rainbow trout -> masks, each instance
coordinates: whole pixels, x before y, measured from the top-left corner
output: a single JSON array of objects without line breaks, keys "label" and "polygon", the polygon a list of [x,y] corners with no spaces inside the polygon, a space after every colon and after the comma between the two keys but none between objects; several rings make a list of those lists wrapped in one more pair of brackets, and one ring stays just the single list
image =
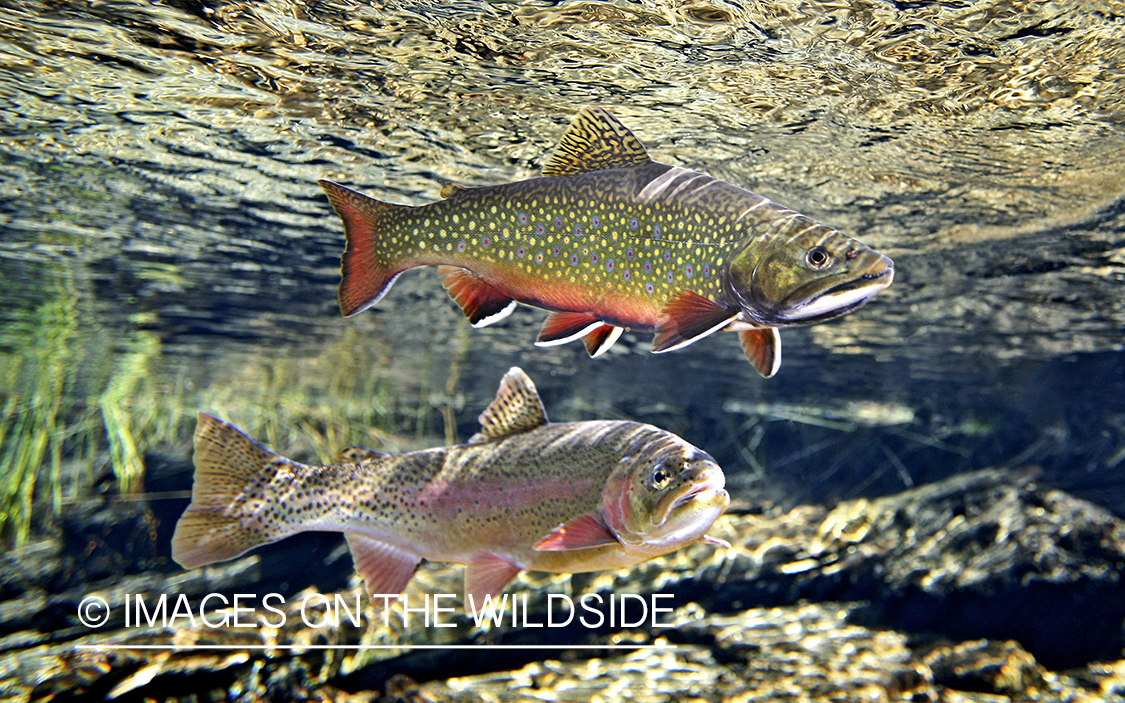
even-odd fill
[{"label": "rainbow trout", "polygon": [[466,444],[392,456],[360,448],[345,449],[346,461],[332,466],[305,466],[269,452],[231,425],[201,413],[194,439],[195,472],[191,503],[177,524],[172,543],[173,558],[186,569],[233,558],[251,549],[308,530],[344,532],[357,570],[371,594],[401,593],[422,559],[464,563],[466,598],[498,594],[521,569],[568,573],[629,566],[700,540],[730,546],[705,534],[729,504],[722,471],[710,456],[670,433],[649,425],[624,421],[548,422],[533,382],[517,367],[503,377],[497,396],[480,417],[481,431]]},{"label": "rainbow trout", "polygon": [[375,304],[403,271],[417,266],[440,265],[446,289],[477,328],[504,319],[519,302],[551,310],[535,344],[549,347],[582,338],[591,357],[605,353],[625,329],[654,331],[653,353],[681,348],[722,329],[737,331],[748,359],[763,376],[772,376],[781,365],[779,327],[821,322],[855,310],[893,281],[892,260],[838,231],[727,182],[694,171],[653,161],[633,134],[606,110],[587,106],[579,112],[544,167],[542,177],[498,186],[471,188],[449,185],[441,191],[445,200],[418,207],[387,204],[328,181],[319,181],[345,226],[347,241],[338,296],[342,313],[349,317]]}]

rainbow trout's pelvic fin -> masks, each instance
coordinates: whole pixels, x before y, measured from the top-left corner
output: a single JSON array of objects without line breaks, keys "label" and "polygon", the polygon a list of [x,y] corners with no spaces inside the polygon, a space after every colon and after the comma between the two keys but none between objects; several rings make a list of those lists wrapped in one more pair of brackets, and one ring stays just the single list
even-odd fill
[{"label": "rainbow trout's pelvic fin", "polygon": [[467,562],[464,579],[465,593],[465,603],[468,607],[472,598],[472,609],[478,609],[482,606],[485,596],[495,597],[501,593],[506,585],[519,573],[520,568],[502,557],[489,553],[480,553],[475,555]]},{"label": "rainbow trout's pelvic fin", "polygon": [[727,307],[689,290],[681,292],[666,305],[663,311],[663,319],[656,327],[652,352],[661,353],[681,348],[722,329],[732,323],[738,314],[738,310]]},{"label": "rainbow trout's pelvic fin", "polygon": [[588,354],[591,358],[595,358],[607,352],[619,338],[623,332],[623,328],[606,324],[603,325],[586,334],[583,338]]},{"label": "rainbow trout's pelvic fin", "polygon": [[422,559],[395,547],[357,533],[347,532],[345,536],[357,574],[364,580],[368,595],[397,595],[403,592]]},{"label": "rainbow trout's pelvic fin", "polygon": [[519,367],[512,367],[502,380],[496,397],[479,417],[482,430],[469,439],[469,443],[481,443],[532,430],[548,422],[546,414],[534,384]]},{"label": "rainbow trout's pelvic fin", "polygon": [[757,371],[765,378],[769,378],[776,374],[781,365],[781,344],[779,332],[776,328],[753,328],[740,330],[739,335],[743,350],[747,358]]},{"label": "rainbow trout's pelvic fin", "polygon": [[342,259],[341,273],[342,277],[338,292],[338,300],[341,312],[345,316],[352,316],[373,305],[387,292],[402,270],[394,270],[391,263],[380,259],[377,245],[381,222],[391,210],[407,206],[388,204],[329,181],[319,179],[318,184],[323,188],[332,206],[344,223],[347,243]]},{"label": "rainbow trout's pelvic fin", "polygon": [[627,128],[605,109],[594,106],[585,106],[577,113],[558,145],[543,167],[542,174],[550,177],[567,176],[613,168],[634,166],[647,163],[650,159],[643,145]]},{"label": "rainbow trout's pelvic fin", "polygon": [[505,295],[469,270],[457,266],[440,265],[437,270],[443,277],[443,285],[455,302],[459,305],[474,327],[481,328],[503,320],[516,308],[516,301]]},{"label": "rainbow trout's pelvic fin", "polygon": [[620,543],[601,519],[590,514],[584,514],[566,523],[560,525],[534,545],[534,549],[540,551],[570,551]]}]

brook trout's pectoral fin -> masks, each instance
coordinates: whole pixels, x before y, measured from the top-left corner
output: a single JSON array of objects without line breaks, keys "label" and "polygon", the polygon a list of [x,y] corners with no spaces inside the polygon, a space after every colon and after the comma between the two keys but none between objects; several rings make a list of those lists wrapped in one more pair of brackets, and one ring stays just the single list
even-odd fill
[{"label": "brook trout's pectoral fin", "polygon": [[535,346],[546,347],[560,345],[584,337],[606,325],[601,320],[586,313],[576,312],[551,312],[545,321],[535,342]]},{"label": "brook trout's pectoral fin", "polygon": [[335,456],[335,463],[357,463],[370,460],[384,459],[390,456],[390,455],[363,447],[355,446],[349,446],[340,450]]},{"label": "brook trout's pectoral fin", "polygon": [[657,325],[652,348],[652,353],[662,353],[684,347],[729,325],[738,314],[737,310],[730,308],[689,290],[681,292],[666,305],[663,311],[664,319]]},{"label": "brook trout's pectoral fin", "polygon": [[779,331],[775,328],[752,328],[738,331],[743,350],[747,358],[757,371],[765,378],[769,378],[776,374],[781,365],[781,345]]},{"label": "brook trout's pectoral fin", "polygon": [[516,302],[470,271],[463,268],[443,265],[438,267],[438,271],[443,277],[443,284],[453,299],[462,309],[474,327],[485,327],[506,318],[516,308]]},{"label": "brook trout's pectoral fin", "polygon": [[368,594],[399,594],[403,592],[421,560],[420,558],[387,544],[359,534],[348,532],[345,536],[357,572],[364,581]]},{"label": "brook trout's pectoral fin", "polygon": [[643,145],[625,126],[606,110],[593,106],[586,106],[579,111],[544,166],[542,172],[544,176],[567,176],[613,168],[633,166],[647,163],[650,159]]},{"label": "brook trout's pectoral fin", "polygon": [[382,202],[330,181],[321,180],[317,183],[323,188],[332,206],[344,223],[347,242],[341,265],[342,278],[338,291],[338,300],[341,312],[345,317],[356,314],[378,302],[402,271],[394,269],[392,263],[381,258],[377,245],[381,224],[392,210],[407,207]]},{"label": "brook trout's pectoral fin", "polygon": [[496,397],[479,417],[482,430],[470,439],[470,443],[479,443],[534,429],[547,423],[547,417],[541,400],[533,383],[519,367],[512,367],[502,380]]},{"label": "brook trout's pectoral fin", "polygon": [[556,528],[533,547],[537,551],[569,551],[619,543],[615,536],[611,533],[602,520],[590,514],[585,514]]},{"label": "brook trout's pectoral fin", "polygon": [[485,596],[498,596],[504,588],[519,572],[520,568],[503,558],[490,553],[481,553],[472,557],[466,565],[465,578],[465,602],[468,607],[470,597],[475,608],[480,608]]},{"label": "brook trout's pectoral fin", "polygon": [[591,358],[597,357],[609,350],[622,334],[623,328],[607,324],[603,324],[584,336],[583,339],[588,353]]}]

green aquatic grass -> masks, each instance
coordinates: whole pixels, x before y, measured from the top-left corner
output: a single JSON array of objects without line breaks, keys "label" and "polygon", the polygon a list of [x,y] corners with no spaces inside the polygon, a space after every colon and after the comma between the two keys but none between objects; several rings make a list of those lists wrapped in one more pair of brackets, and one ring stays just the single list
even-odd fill
[{"label": "green aquatic grass", "polygon": [[78,330],[77,297],[69,277],[63,277],[51,295],[27,316],[14,322],[8,333],[21,342],[12,353],[0,355],[0,391],[5,398],[0,423],[0,535],[18,544],[26,541],[30,532],[37,485],[45,466],[47,481],[45,491],[51,516],[57,516],[62,502],[60,474],[63,450],[64,418],[71,406],[70,395],[82,349],[73,342]]}]

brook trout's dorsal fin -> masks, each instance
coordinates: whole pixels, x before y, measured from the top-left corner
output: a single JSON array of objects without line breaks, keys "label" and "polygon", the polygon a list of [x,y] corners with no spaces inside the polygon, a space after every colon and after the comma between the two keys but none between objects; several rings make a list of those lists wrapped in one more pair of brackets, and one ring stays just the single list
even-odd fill
[{"label": "brook trout's dorsal fin", "polygon": [[452,198],[454,196],[463,193],[468,190],[465,186],[451,182],[444,185],[439,192],[441,198],[446,199]]},{"label": "brook trout's dorsal fin", "polygon": [[585,106],[579,111],[544,166],[542,172],[544,176],[569,176],[605,169],[640,165],[649,162],[650,158],[641,142],[627,128],[605,109],[593,106]]},{"label": "brook trout's dorsal fin", "polygon": [[531,379],[518,367],[512,367],[502,380],[496,397],[480,416],[481,431],[470,439],[470,443],[480,443],[531,430],[547,423],[547,417],[540,398]]}]

